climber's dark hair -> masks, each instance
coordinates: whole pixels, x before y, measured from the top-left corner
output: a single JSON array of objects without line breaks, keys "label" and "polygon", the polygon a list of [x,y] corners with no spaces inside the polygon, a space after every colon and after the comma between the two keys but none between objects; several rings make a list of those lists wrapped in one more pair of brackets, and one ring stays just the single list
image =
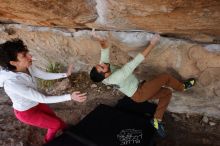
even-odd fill
[{"label": "climber's dark hair", "polygon": [[16,67],[10,64],[10,61],[17,61],[17,54],[23,52],[28,52],[27,46],[25,45],[24,45],[23,41],[17,38],[18,39],[14,39],[4,42],[6,43],[0,44],[0,65],[4,70],[15,71],[16,69]]},{"label": "climber's dark hair", "polygon": [[104,80],[105,78],[104,74],[103,73],[99,73],[96,68],[97,67],[93,67],[90,73],[90,79],[95,82],[100,82]]}]

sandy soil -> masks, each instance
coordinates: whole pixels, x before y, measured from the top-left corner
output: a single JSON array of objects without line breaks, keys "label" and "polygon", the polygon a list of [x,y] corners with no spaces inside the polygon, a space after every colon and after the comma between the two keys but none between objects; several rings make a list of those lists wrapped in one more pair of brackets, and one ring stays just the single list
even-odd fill
[{"label": "sandy soil", "polygon": [[[202,120],[203,116],[199,115],[179,114],[167,112],[164,119],[165,127],[167,133],[167,137],[163,140],[159,139],[157,140],[158,146],[220,146],[220,120],[208,117],[208,121],[206,120]],[[88,93],[88,100],[83,103],[77,103],[73,101],[66,102],[54,104],[50,105],[54,110],[60,118],[70,124],[76,124],[82,119],[98,105],[101,103],[114,106],[120,98],[124,96],[118,92],[110,87],[104,86],[100,83],[95,85],[89,79],[88,75],[85,73],[83,73],[72,75],[69,79],[71,84],[65,91],[53,90],[55,87],[45,90],[49,94],[62,94],[67,92],[70,93],[77,90]],[[38,146],[42,145],[44,135],[46,131],[45,129],[41,129],[25,125],[17,120],[16,119],[13,114],[13,111],[11,107],[11,103],[8,97],[4,93],[1,88],[0,93],[0,145],[5,146],[11,145],[16,146]]]}]

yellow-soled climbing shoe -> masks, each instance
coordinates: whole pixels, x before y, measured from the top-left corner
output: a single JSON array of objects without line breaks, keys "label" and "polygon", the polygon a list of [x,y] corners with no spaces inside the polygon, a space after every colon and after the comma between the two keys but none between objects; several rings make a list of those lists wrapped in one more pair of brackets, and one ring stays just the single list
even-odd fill
[{"label": "yellow-soled climbing shoe", "polygon": [[190,89],[192,87],[196,84],[196,80],[193,78],[189,78],[191,79],[188,79],[183,82],[184,86],[184,90]]},{"label": "yellow-soled climbing shoe", "polygon": [[152,125],[156,130],[158,135],[162,138],[164,138],[166,136],[163,124],[156,119],[154,118],[153,120],[152,118],[150,122]]}]

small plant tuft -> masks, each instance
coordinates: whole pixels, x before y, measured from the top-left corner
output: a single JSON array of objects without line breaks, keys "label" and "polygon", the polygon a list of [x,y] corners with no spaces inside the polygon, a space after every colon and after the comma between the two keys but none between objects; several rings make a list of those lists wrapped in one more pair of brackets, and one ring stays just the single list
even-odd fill
[{"label": "small plant tuft", "polygon": [[[48,67],[46,69],[47,72],[54,73],[60,73],[64,67],[63,65],[57,62],[53,63],[49,63]],[[45,80],[39,79],[38,82],[38,84],[41,89],[50,88],[54,83],[58,81],[59,80]]]}]

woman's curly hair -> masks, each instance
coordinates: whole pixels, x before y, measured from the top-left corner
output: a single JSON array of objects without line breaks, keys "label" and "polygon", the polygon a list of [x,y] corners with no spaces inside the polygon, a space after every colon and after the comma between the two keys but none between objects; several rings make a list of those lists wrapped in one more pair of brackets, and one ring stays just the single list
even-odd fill
[{"label": "woman's curly hair", "polygon": [[15,71],[16,69],[16,67],[10,64],[10,61],[17,61],[17,54],[23,52],[28,52],[27,46],[25,45],[24,44],[22,40],[18,39],[14,39],[10,40],[5,42],[6,43],[0,44],[0,65],[4,70]]}]

